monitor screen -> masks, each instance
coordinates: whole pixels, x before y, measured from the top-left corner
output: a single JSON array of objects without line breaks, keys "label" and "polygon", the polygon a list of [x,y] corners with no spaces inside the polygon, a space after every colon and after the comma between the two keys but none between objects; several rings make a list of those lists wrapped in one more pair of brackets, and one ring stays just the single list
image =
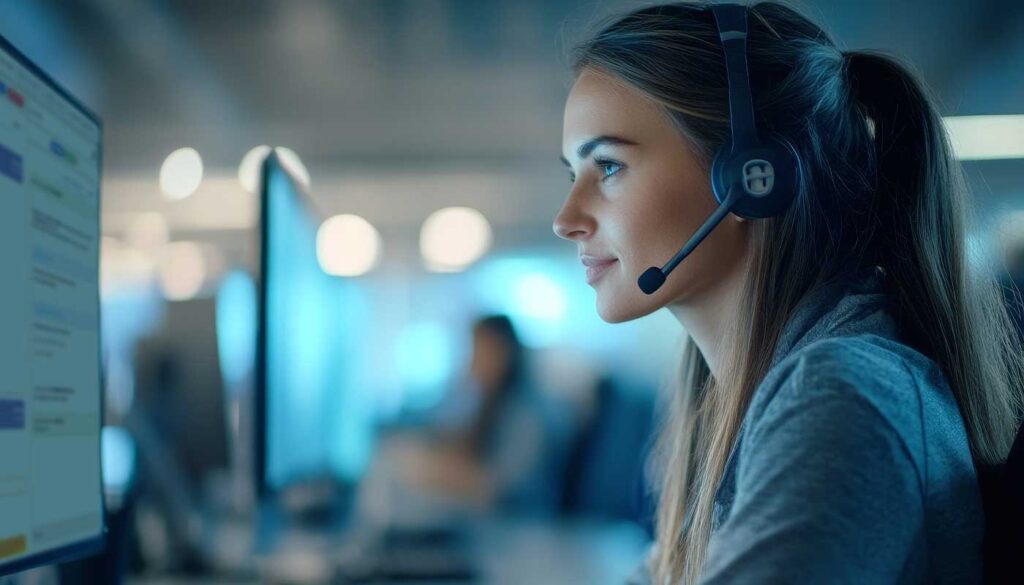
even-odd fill
[{"label": "monitor screen", "polygon": [[69,559],[101,548],[103,528],[100,455],[101,405],[99,325],[99,218],[100,126],[96,118],[0,37],[0,267],[4,273],[0,291],[0,445],[0,575],[43,563]]},{"label": "monitor screen", "polygon": [[358,346],[351,283],[325,273],[318,264],[316,236],[322,218],[306,195],[273,154],[264,164],[260,216],[261,293],[257,354],[256,470],[259,489],[264,493],[314,478],[332,478],[344,482],[355,481],[365,465],[370,445],[370,418],[351,363]]}]

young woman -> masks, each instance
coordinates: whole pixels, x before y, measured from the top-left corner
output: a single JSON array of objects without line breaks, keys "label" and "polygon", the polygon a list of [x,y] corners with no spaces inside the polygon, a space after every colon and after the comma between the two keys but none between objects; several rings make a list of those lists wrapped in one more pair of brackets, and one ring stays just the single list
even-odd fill
[{"label": "young woman", "polygon": [[651,581],[662,583],[978,582],[982,576],[983,515],[975,467],[1003,461],[1015,435],[1024,369],[1021,351],[992,275],[973,270],[965,258],[965,229],[970,216],[963,183],[939,115],[919,83],[903,66],[879,54],[841,51],[821,29],[788,7],[765,1],[749,7],[746,51],[758,130],[788,139],[801,158],[799,191],[785,213],[764,220],[727,216],[653,295],[642,292],[636,282],[646,268],[667,261],[717,206],[709,185],[710,158],[730,137],[726,62],[715,18],[706,5],[692,3],[645,8],[622,17],[577,49],[574,83],[565,107],[562,153],[572,178],[569,194],[553,225],[558,236],[576,243],[603,320],[622,323],[666,306],[689,334],[660,442],[657,533],[649,564]]}]

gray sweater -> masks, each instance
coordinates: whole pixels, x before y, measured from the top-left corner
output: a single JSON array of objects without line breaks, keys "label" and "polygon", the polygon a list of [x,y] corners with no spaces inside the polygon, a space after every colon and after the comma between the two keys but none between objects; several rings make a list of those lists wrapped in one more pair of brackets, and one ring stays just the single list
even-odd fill
[{"label": "gray sweater", "polygon": [[756,389],[716,493],[711,541],[700,583],[980,583],[983,518],[980,496],[962,417],[944,376],[935,362],[898,341],[895,324],[882,291],[884,274],[873,268],[819,288],[802,301],[781,336],[769,373]]}]

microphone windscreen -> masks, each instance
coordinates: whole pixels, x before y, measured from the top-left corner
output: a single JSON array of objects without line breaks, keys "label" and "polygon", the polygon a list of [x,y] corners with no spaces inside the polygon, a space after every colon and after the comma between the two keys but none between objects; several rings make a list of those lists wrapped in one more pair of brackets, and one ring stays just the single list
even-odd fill
[{"label": "microphone windscreen", "polygon": [[643,292],[648,295],[652,294],[660,288],[666,279],[664,274],[659,267],[651,267],[644,272],[638,280],[638,285]]}]

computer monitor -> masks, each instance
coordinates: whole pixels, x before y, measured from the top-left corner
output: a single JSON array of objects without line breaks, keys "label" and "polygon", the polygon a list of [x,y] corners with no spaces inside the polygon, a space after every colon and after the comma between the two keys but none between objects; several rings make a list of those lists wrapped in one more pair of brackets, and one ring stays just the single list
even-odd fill
[{"label": "computer monitor", "polygon": [[99,317],[99,195],[101,128],[96,117],[0,36],[0,268],[4,277],[0,292],[0,442],[0,574],[8,574],[45,563],[62,561],[99,551],[103,545],[104,525],[100,456],[101,407]]},{"label": "computer monitor", "polygon": [[255,390],[256,480],[260,496],[315,479],[337,480],[342,486],[356,481],[366,462],[371,440],[371,423],[363,388],[359,387],[352,358],[360,342],[350,281],[324,273],[317,260],[317,231],[324,216],[273,153],[264,162],[260,192],[259,289]]}]

